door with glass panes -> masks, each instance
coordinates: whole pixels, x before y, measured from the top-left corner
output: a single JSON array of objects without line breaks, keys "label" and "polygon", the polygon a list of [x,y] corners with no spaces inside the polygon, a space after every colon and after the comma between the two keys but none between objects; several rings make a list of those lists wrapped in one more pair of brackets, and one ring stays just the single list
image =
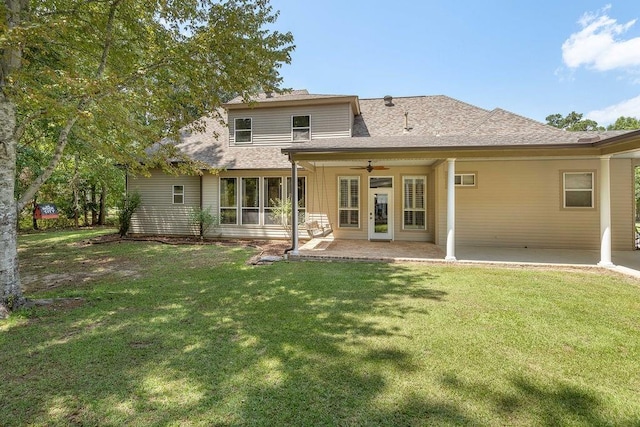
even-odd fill
[{"label": "door with glass panes", "polygon": [[393,177],[369,177],[369,194],[368,198],[369,212],[368,222],[369,236],[369,240],[393,240],[393,231],[394,227],[393,218]]}]

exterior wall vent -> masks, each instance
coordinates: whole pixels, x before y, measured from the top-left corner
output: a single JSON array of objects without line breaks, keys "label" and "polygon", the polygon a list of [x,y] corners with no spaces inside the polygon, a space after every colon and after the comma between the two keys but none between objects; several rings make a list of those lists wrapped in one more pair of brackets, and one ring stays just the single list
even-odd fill
[{"label": "exterior wall vent", "polygon": [[384,98],[385,106],[389,107],[394,106],[393,101],[393,100],[392,96],[388,95],[387,94]]}]

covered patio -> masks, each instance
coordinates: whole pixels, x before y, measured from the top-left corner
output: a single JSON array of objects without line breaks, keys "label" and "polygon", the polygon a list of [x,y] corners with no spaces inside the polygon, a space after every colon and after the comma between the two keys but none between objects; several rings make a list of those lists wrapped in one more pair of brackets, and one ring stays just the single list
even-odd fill
[{"label": "covered patio", "polygon": [[[297,255],[290,255],[290,259],[299,260],[313,260],[336,261],[344,260],[357,261],[413,262],[423,262],[446,263],[446,249],[432,243],[424,242],[390,241],[376,241],[337,239],[327,235],[327,237],[311,239],[301,246]],[[457,264],[487,264],[521,266],[575,267],[582,268],[604,268],[598,265],[601,253],[597,250],[515,248],[509,247],[457,247]],[[612,256],[613,265],[607,268],[631,276],[640,278],[640,251],[613,251]]]}]

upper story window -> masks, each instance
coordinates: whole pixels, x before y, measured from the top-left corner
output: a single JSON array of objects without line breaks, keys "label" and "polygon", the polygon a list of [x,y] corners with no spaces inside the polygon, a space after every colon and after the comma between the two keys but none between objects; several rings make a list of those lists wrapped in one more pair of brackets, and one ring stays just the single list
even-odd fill
[{"label": "upper story window", "polygon": [[252,143],[252,118],[236,118],[234,121],[235,143]]},{"label": "upper story window", "polygon": [[310,128],[310,115],[301,115],[299,116],[292,116],[292,139],[294,142],[299,141],[306,141],[310,140],[311,135]]}]

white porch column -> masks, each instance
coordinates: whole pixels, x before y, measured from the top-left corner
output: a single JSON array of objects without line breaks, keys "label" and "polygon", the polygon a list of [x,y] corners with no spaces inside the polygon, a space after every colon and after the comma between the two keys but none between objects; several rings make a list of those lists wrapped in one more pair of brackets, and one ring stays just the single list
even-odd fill
[{"label": "white porch column", "polygon": [[295,160],[291,159],[292,168],[291,171],[291,179],[292,183],[291,188],[291,201],[292,207],[291,220],[292,246],[291,255],[299,255],[298,221],[298,193],[297,170],[297,166]]},{"label": "white porch column", "polygon": [[447,233],[446,254],[445,261],[456,261],[455,252],[455,159],[448,159],[447,190]]},{"label": "white porch column", "polygon": [[613,267],[611,252],[612,241],[611,236],[611,205],[610,182],[610,157],[604,156],[600,158],[599,190],[600,202],[600,217],[601,251],[599,266],[606,267]]}]

